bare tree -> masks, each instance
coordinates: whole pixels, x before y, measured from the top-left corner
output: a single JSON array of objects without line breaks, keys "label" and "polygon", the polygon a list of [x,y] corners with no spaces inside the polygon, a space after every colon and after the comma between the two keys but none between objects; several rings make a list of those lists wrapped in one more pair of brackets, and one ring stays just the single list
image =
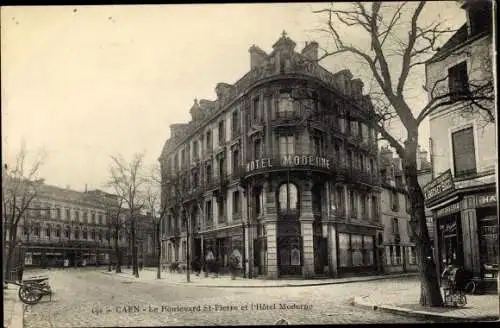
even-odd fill
[{"label": "bare tree", "polygon": [[[107,236],[109,245],[111,248],[111,240],[113,240],[113,245],[115,256],[116,261],[115,266],[115,273],[121,273],[121,268],[123,257],[120,245],[120,237],[123,233],[125,221],[123,218],[123,199],[116,197],[110,197],[106,201],[106,210],[108,234]],[[111,271],[111,257],[108,262],[108,271]]]},{"label": "bare tree", "polygon": [[136,227],[136,219],[145,205],[144,196],[142,189],[144,181],[142,174],[144,154],[136,154],[128,164],[121,156],[111,156],[112,162],[110,169],[110,179],[108,183],[109,187],[113,188],[116,195],[126,208],[128,222],[130,229],[130,238],[132,245],[132,261],[133,273],[138,279],[139,275],[137,252]]},{"label": "bare tree", "polygon": [[[442,37],[449,36],[452,30],[445,28],[443,20],[430,22],[421,17],[426,2],[401,2],[385,4],[380,2],[366,3],[357,2],[349,4],[333,4],[328,8],[314,12],[327,17],[326,27],[321,30],[327,33],[333,43],[333,50],[323,49],[324,53],[318,60],[341,54],[349,54],[362,60],[373,79],[378,92],[375,106],[368,100],[363,104],[353,101],[346,101],[353,112],[362,115],[353,115],[352,119],[373,125],[375,129],[395,150],[401,159],[411,204],[411,226],[416,237],[416,253],[419,266],[421,285],[420,304],[424,306],[442,306],[443,302],[429,237],[424,210],[424,197],[417,179],[417,165],[418,127],[426,117],[443,106],[459,105],[474,111],[483,111],[490,120],[495,121],[488,104],[494,101],[493,80],[483,76],[470,85],[470,89],[459,94],[450,94],[447,87],[442,87],[447,80],[447,76],[443,77],[428,91],[432,97],[424,107],[418,110],[410,107],[406,96],[409,88],[407,79],[415,69],[423,66],[435,52]],[[395,119],[402,124],[405,134],[403,141],[391,132],[387,123]],[[368,40],[368,48],[347,42],[341,31],[356,34],[356,40]],[[328,115],[324,111],[317,115]]]},{"label": "bare tree", "polygon": [[4,277],[8,277],[8,274],[11,268],[15,247],[18,242],[18,226],[21,219],[26,217],[30,207],[36,198],[41,185],[44,181],[38,178],[39,171],[44,159],[44,154],[42,154],[30,164],[27,161],[28,153],[25,145],[23,141],[20,151],[17,155],[15,164],[12,168],[8,164],[4,164],[2,172],[2,206],[3,230],[2,239],[4,247]]},{"label": "bare tree", "polygon": [[155,255],[157,262],[157,279],[161,279],[161,226],[164,221],[168,211],[167,202],[161,200],[161,192],[166,186],[166,179],[162,178],[160,169],[157,164],[152,167],[146,194],[146,205],[152,217],[154,229],[154,241],[156,246]]}]

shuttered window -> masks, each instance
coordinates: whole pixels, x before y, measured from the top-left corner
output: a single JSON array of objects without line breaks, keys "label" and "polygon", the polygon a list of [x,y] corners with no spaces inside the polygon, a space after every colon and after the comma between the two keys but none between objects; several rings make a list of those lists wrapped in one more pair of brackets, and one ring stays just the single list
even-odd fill
[{"label": "shuttered window", "polygon": [[455,177],[465,176],[476,173],[476,167],[475,152],[474,141],[473,128],[471,127],[452,133],[453,153],[454,167],[455,173]]}]

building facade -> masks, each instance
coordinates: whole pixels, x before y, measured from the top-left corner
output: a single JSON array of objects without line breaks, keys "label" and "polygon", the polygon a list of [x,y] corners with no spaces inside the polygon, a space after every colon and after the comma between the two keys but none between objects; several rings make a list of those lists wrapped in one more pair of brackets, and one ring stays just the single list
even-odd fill
[{"label": "building facade", "polygon": [[[113,247],[114,243],[109,227],[107,215],[107,208],[100,197],[96,197],[94,191],[84,192],[42,184],[37,191],[35,199],[31,202],[29,208],[19,223],[17,238],[25,249],[25,267],[45,267],[98,265],[107,264],[114,253]],[[124,248],[126,244],[125,235],[121,235],[121,243]]]},{"label": "building facade", "polygon": [[380,152],[381,190],[381,213],[382,223],[384,227],[383,240],[383,260],[382,262],[385,273],[413,271],[417,269],[415,246],[410,225],[409,200],[401,164],[401,160],[397,157],[393,157],[393,152],[387,147],[383,147]]},{"label": "building facade", "polygon": [[[159,159],[165,181],[162,196],[172,209],[163,229],[164,262],[186,262],[188,246],[191,257],[203,260],[210,252],[226,268],[230,254],[238,255],[248,276],[263,276],[273,279],[289,276],[332,276],[378,272],[377,235],[383,230],[380,218],[380,188],[376,134],[366,119],[372,112],[370,98],[362,94],[363,83],[346,70],[333,74],[317,64],[318,46],[316,42],[307,43],[300,53],[295,51],[296,44],[284,33],[274,45],[270,55],[254,45],[249,49],[251,70],[234,84],[219,83],[216,87],[217,100],[197,100],[191,109],[192,121],[186,124],[171,125],[171,137],[166,143]],[[176,195],[174,178],[183,191]],[[185,213],[179,216],[179,200]]]},{"label": "building facade", "polygon": [[[482,105],[483,109],[476,107],[471,110],[464,109],[463,102],[458,101],[454,105],[442,108],[430,114],[430,130],[433,148],[433,180],[424,187],[426,203],[433,213],[435,228],[435,247],[438,251],[438,270],[442,270],[446,264],[454,261],[462,265],[477,281],[494,283],[499,260],[498,253],[498,218],[496,184],[496,169],[498,158],[495,129],[496,115],[493,102]],[[449,93],[450,97],[467,96],[479,84],[493,83],[491,60],[493,52],[491,21],[491,1],[466,1],[463,6],[468,20],[426,65],[427,79],[427,89],[431,90],[438,81],[444,81],[443,92]],[[485,116],[484,106],[490,106],[491,117]]]}]

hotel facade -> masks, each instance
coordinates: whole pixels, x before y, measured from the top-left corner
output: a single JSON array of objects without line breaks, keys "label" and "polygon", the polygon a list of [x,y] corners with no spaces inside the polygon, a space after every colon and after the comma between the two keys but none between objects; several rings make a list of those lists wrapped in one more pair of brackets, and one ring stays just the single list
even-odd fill
[{"label": "hotel facade", "polygon": [[[250,71],[234,84],[219,83],[216,87],[217,100],[195,100],[191,110],[192,119],[188,124],[171,124],[171,137],[166,142],[159,159],[163,177],[162,202],[171,209],[163,226],[162,262],[166,265],[173,262],[186,263],[188,250],[191,259],[204,259],[210,251],[224,269],[231,255],[239,256],[244,274],[250,277],[260,276],[273,279],[289,276],[326,277],[380,272],[377,236],[383,232],[380,217],[380,185],[376,133],[367,119],[373,112],[369,97],[362,94],[363,83],[346,70],[333,74],[317,64],[318,46],[316,42],[307,43],[300,53],[295,51],[296,43],[283,33],[268,54],[255,45],[250,48]],[[176,208],[183,208],[186,213],[182,216]]]}]

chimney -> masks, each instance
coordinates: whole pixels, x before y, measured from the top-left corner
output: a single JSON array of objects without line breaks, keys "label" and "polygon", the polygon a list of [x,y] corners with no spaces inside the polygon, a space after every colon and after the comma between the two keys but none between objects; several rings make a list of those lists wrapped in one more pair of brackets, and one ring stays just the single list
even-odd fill
[{"label": "chimney", "polygon": [[364,84],[361,79],[357,78],[352,80],[352,92],[353,96],[357,99],[361,99],[363,95],[363,88]]},{"label": "chimney", "polygon": [[341,91],[346,95],[351,95],[352,90],[351,80],[353,76],[349,69],[344,69],[334,74],[335,80],[336,80],[336,84],[339,86]]},{"label": "chimney", "polygon": [[227,98],[230,96],[231,89],[233,88],[231,84],[221,82],[216,85],[215,91],[217,96],[217,100],[222,102]]},{"label": "chimney", "polygon": [[250,54],[251,65],[251,69],[261,66],[266,62],[268,56],[265,51],[264,51],[260,48],[254,45],[252,45],[249,50]]},{"label": "chimney", "polygon": [[311,43],[306,42],[305,46],[301,52],[302,55],[307,58],[313,61],[317,61],[318,59],[318,50],[319,46],[317,42],[315,41],[309,42]]}]

